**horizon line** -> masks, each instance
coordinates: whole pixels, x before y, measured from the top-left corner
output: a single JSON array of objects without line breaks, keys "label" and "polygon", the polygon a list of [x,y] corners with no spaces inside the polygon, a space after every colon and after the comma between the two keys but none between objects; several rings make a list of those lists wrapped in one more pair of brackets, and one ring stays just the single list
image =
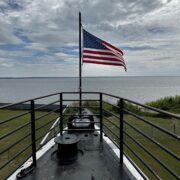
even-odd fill
[{"label": "horizon line", "polygon": [[[81,78],[103,78],[108,77],[112,78],[129,77],[180,77],[180,75],[139,75],[135,76],[85,76]],[[25,77],[21,76],[17,76],[12,77],[0,77],[0,79],[26,79],[41,78],[80,78],[77,76],[48,76],[50,77],[46,76],[33,76],[35,77],[29,76],[23,76]]]}]

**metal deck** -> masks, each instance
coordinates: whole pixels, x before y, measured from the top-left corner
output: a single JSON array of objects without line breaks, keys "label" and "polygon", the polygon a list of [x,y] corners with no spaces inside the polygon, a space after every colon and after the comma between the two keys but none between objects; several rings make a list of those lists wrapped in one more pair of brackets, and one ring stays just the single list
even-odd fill
[{"label": "metal deck", "polygon": [[78,159],[74,163],[67,165],[61,165],[52,153],[57,149],[57,145],[55,145],[43,156],[38,160],[37,166],[32,173],[26,176],[25,179],[29,180],[44,179],[42,180],[48,179],[48,180],[52,179],[71,180],[77,180],[81,179],[84,180],[103,180],[132,179],[132,176],[128,172],[125,166],[120,166],[118,157],[114,153],[107,143],[104,141],[100,143],[99,133],[80,133],[76,134],[80,137],[80,141],[78,144],[79,153],[78,151]]}]

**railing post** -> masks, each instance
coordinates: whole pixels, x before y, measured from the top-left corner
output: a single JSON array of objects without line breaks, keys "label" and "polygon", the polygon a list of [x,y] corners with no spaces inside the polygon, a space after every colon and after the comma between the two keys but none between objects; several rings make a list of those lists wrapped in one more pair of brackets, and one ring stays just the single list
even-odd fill
[{"label": "railing post", "polygon": [[100,139],[102,142],[103,138],[103,126],[102,122],[103,118],[103,108],[102,110],[103,106],[102,108],[103,104],[102,100],[103,98],[102,97],[102,93],[100,93]]},{"label": "railing post", "polygon": [[120,162],[121,166],[123,163],[123,139],[124,141],[123,134],[124,127],[123,118],[123,108],[124,104],[123,99],[120,99]]},{"label": "railing post", "polygon": [[31,100],[31,132],[32,146],[32,153],[33,165],[35,168],[36,164],[36,143],[35,128],[35,111],[34,100]]},{"label": "railing post", "polygon": [[64,134],[63,133],[63,95],[64,94],[60,93],[60,120],[59,118],[60,122],[60,135]]}]

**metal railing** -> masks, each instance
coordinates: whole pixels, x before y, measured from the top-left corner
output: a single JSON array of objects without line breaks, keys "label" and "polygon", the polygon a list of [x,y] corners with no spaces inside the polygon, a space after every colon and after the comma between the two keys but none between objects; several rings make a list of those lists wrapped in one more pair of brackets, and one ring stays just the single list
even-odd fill
[{"label": "metal railing", "polygon": [[[178,121],[180,120],[180,116],[175,114],[170,113],[150,106],[141,104],[137,102],[123,98],[118,97],[110,94],[105,93],[102,95],[117,99],[119,102],[119,106],[106,102],[104,103],[108,104],[116,109],[119,109],[120,113],[120,125],[117,127],[117,124],[113,123],[106,117],[104,118],[107,120],[116,128],[120,128],[120,137],[121,137],[119,145],[115,142],[120,149],[122,154],[125,154],[128,159],[130,159],[129,154],[133,155],[137,160],[131,161],[142,176],[146,179],[146,178],[140,169],[136,165],[134,162],[139,162],[149,171],[148,176],[153,179],[178,179],[180,178],[178,170],[180,166],[180,159],[178,150],[180,146],[179,140],[180,138],[179,134],[176,134],[168,129],[162,127],[158,124],[154,123],[151,119],[167,121],[169,117],[173,122],[174,118]],[[161,137],[155,138],[151,137],[143,128],[137,127],[141,124],[136,125],[136,123],[143,123],[145,128],[148,126],[160,132]],[[176,149],[176,152],[169,147],[166,147],[163,143],[160,138],[163,139],[163,135],[164,136],[164,140],[168,140],[165,144],[169,143],[168,141],[174,141],[174,145]],[[166,153],[168,159],[173,161],[171,163],[166,161],[166,156],[160,157],[160,153],[162,153],[162,151]],[[146,147],[147,142],[153,144],[151,148],[156,148],[156,153],[151,149]],[[111,112],[104,110],[104,111],[112,116],[117,119],[119,119],[119,117]],[[156,167],[147,161],[148,158],[152,160],[157,164]],[[141,154],[136,150],[135,145],[141,150]],[[144,139],[136,138],[136,134],[140,135]],[[127,109],[127,104],[131,103],[130,110]],[[132,106],[138,108],[138,109],[133,110]],[[129,141],[125,141],[125,137],[128,138]],[[145,153],[146,153],[146,157],[143,155],[143,158],[141,155]],[[174,163],[174,166],[172,170],[172,163]],[[158,171],[163,168],[163,172]],[[140,112],[132,112],[137,110]],[[117,134],[110,132],[115,134],[118,139]],[[162,173],[164,175],[162,178]],[[124,107],[126,103],[126,107]],[[126,129],[124,128],[126,125]],[[161,166],[162,168],[158,168]]]},{"label": "metal railing", "polygon": [[[59,113],[56,112],[59,111],[59,107],[60,99],[52,102],[40,104],[36,104],[35,102],[46,99],[54,97],[56,100],[59,93],[48,95],[12,104],[5,105],[0,107],[0,148],[1,146],[0,153],[0,177],[4,179],[6,178],[19,168],[19,167],[31,157],[33,161],[33,166],[36,166],[36,154],[37,150],[41,148],[40,143],[39,143],[42,139],[47,133],[52,123],[59,117]],[[52,139],[53,137],[57,135],[58,131],[57,131],[57,126],[49,130],[52,131],[56,130],[57,132],[53,134],[48,140]],[[51,110],[46,110],[50,105],[54,108]],[[23,106],[26,106],[25,110],[23,110]],[[46,141],[44,145],[48,142]],[[19,109],[20,104],[21,108]]]},{"label": "metal railing", "polygon": [[[82,104],[82,108],[87,108],[92,112],[91,116],[97,116],[100,121],[94,121],[93,124],[97,124],[98,129],[94,129],[100,132],[100,138],[103,142],[103,133],[109,137],[120,150],[120,164],[123,165],[125,156],[146,180],[146,175],[153,179],[159,179],[163,178],[162,173],[158,173],[163,169],[163,173],[166,172],[165,176],[171,178],[179,179],[178,164],[180,159],[178,151],[174,150],[160,139],[152,136],[149,132],[149,130],[158,131],[157,134],[166,139],[175,143],[178,149],[180,135],[163,127],[155,122],[153,120],[162,121],[162,116],[166,122],[168,117],[171,121],[175,119],[179,122],[180,116],[133,101],[106,93],[94,92],[82,92],[82,101],[78,99],[79,92],[62,92],[48,95],[0,107],[0,115],[2,111],[2,116],[0,120],[1,133],[0,134],[0,146],[5,148],[0,149],[0,172],[2,173],[1,177],[7,177],[13,173],[17,169],[32,156],[32,164],[35,168],[37,161],[36,155],[38,150],[59,133],[62,135],[64,131],[69,131],[72,129],[64,129],[68,124],[68,118],[71,116],[76,116],[79,109],[79,104]],[[16,106],[25,104],[29,106],[29,110],[17,110]],[[76,102],[67,107],[65,112],[63,111],[65,104]],[[38,102],[37,101],[47,100],[48,98],[49,100],[37,106]],[[96,98],[83,98],[84,95],[88,97],[92,96],[96,96]],[[77,98],[70,98],[70,95],[77,95]],[[118,104],[111,103],[113,98]],[[156,154],[150,147],[156,148]],[[127,104],[131,104],[130,109],[129,110]],[[89,131],[95,131],[91,129],[83,129]],[[46,107],[51,106],[47,112]],[[11,116],[12,112],[17,114]],[[79,131],[82,129],[77,129],[74,131]],[[172,160],[172,164],[168,162]],[[9,116],[4,118],[4,115]],[[46,136],[45,141],[43,138]],[[79,114],[80,116],[84,114]],[[158,133],[163,133],[163,135]],[[172,165],[173,162],[175,166]]]}]

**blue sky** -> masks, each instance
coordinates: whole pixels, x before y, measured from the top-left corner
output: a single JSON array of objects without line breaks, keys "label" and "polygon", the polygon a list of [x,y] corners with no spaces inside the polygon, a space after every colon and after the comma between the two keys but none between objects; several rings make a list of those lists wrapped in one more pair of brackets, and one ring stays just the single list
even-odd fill
[{"label": "blue sky", "polygon": [[83,64],[83,76],[180,76],[180,0],[120,0],[111,0],[107,1],[101,0],[25,0],[0,0],[0,7],[0,77],[34,77],[39,76],[43,77],[64,76],[78,76],[78,12],[82,11],[82,21],[84,28],[96,36],[113,44],[122,49],[125,53],[124,57],[127,65],[127,72],[124,72],[124,67],[118,67],[88,64]]}]

